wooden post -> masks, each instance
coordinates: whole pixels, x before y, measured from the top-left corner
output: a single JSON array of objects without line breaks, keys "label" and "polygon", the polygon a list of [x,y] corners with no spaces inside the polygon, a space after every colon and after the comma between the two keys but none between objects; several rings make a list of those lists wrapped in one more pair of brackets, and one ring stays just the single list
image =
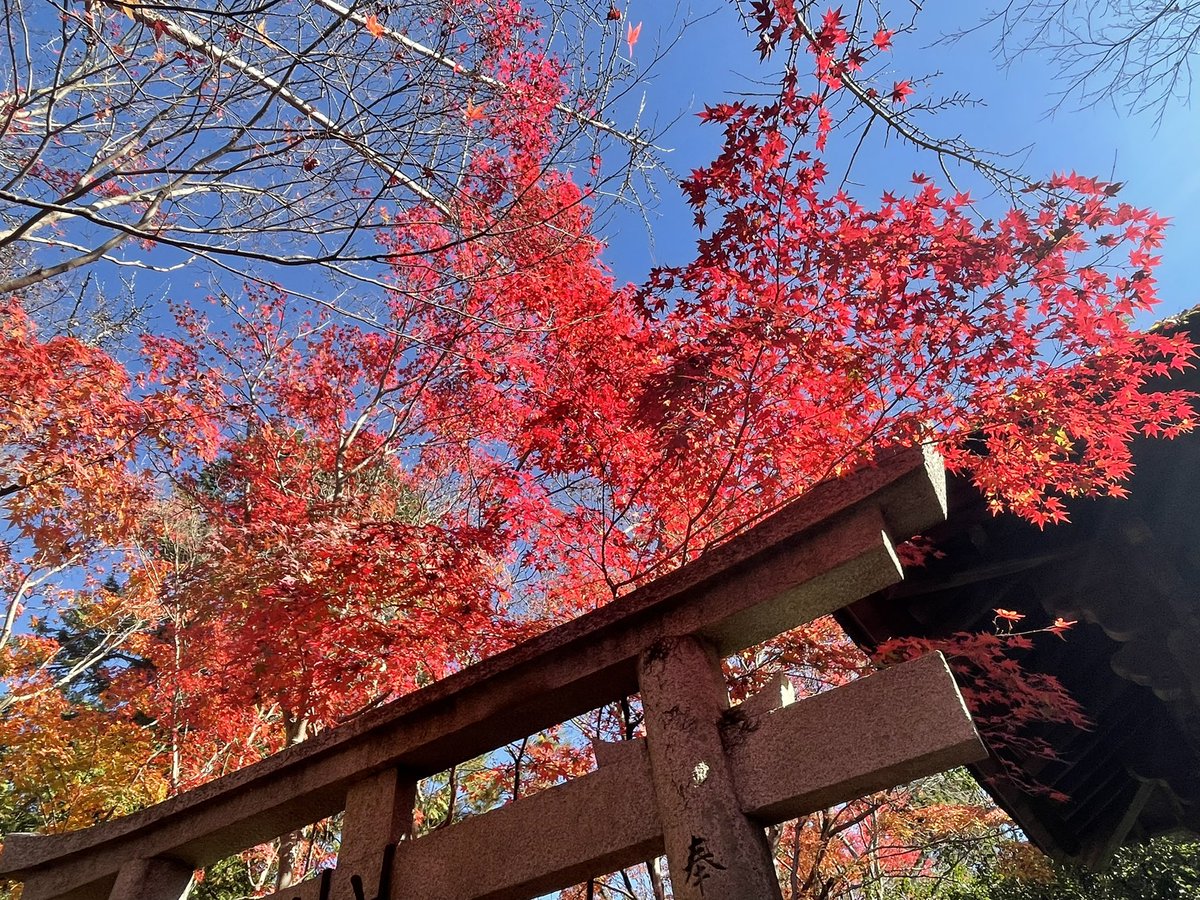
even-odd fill
[{"label": "wooden post", "polygon": [[638,667],[653,785],[661,819],[673,893],[678,900],[734,900],[782,898],[778,880],[763,828],[744,815],[721,737],[720,722],[729,701],[717,653],[700,639],[689,637],[663,639],[643,654]]}]

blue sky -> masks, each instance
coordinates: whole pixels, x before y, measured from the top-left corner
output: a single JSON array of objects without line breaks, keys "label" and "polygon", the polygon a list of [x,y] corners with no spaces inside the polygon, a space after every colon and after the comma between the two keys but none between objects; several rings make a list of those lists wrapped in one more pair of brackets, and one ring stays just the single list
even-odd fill
[{"label": "blue sky", "polygon": [[[1070,170],[1126,184],[1120,198],[1135,205],[1148,207],[1172,220],[1159,271],[1161,305],[1155,318],[1188,308],[1200,301],[1193,279],[1200,242],[1200,168],[1196,164],[1200,121],[1183,102],[1167,107],[1160,122],[1152,112],[1134,116],[1113,105],[1083,107],[1070,102],[1055,109],[1060,82],[1047,59],[1028,53],[1006,69],[992,53],[997,31],[985,28],[956,41],[942,41],[943,36],[975,25],[985,6],[933,0],[919,16],[915,34],[899,35],[882,76],[888,81],[940,73],[932,82],[920,84],[916,100],[964,91],[981,101],[979,105],[943,112],[925,122],[928,132],[938,136],[961,135],[975,146],[1017,155],[1011,161],[1023,171],[1039,177]],[[718,0],[700,0],[677,11],[674,4],[632,0],[627,19],[645,24],[633,58],[642,67],[653,58],[655,43],[671,39],[681,16],[692,20],[675,46],[625,102],[628,116],[644,105],[643,119],[665,124],[683,113],[659,143],[672,149],[666,161],[680,175],[711,159],[719,135],[717,129],[701,127],[694,114],[703,106],[755,87],[750,79],[758,69],[757,58],[729,3]],[[605,232],[610,242],[609,261],[620,280],[640,281],[652,262],[683,262],[694,240],[690,216],[675,186],[664,185],[659,202],[651,208],[654,246],[637,216],[620,216]],[[875,199],[883,188],[903,189],[914,169],[934,173],[937,161],[893,140],[885,146],[877,140],[866,145],[854,167],[860,199]],[[977,190],[971,192],[984,202],[999,203]],[[888,27],[902,24],[898,16]]]}]

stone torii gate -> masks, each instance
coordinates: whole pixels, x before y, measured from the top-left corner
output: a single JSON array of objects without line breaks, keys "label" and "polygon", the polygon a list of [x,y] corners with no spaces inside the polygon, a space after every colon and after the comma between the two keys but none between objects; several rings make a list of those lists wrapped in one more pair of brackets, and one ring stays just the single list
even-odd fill
[{"label": "stone torii gate", "polygon": [[[187,895],[194,870],[344,810],[338,867],[272,896],[273,900],[520,900],[563,888],[666,853],[674,896],[683,900],[740,900],[781,897],[763,827],[986,756],[944,660],[936,653],[795,703],[784,680],[731,709],[719,660],[901,580],[902,574],[889,534],[903,540],[945,517],[945,485],[941,462],[931,451],[905,451],[840,480],[822,483],[794,503],[696,561],[589,614],[259,763],[133,815],[81,831],[52,836],[8,834],[0,861],[0,877],[24,882],[24,900],[179,900]],[[640,693],[645,715],[646,738],[595,746],[598,770],[418,838],[411,834],[417,780],[598,707]]]}]

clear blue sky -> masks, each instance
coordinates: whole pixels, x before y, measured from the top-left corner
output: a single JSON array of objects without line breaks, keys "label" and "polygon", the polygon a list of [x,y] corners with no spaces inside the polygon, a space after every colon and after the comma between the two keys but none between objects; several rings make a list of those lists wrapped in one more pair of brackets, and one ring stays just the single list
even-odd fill
[{"label": "clear blue sky", "polygon": [[[1058,81],[1047,60],[1028,54],[1008,69],[999,65],[992,51],[996,30],[982,30],[954,43],[938,41],[944,35],[977,24],[983,5],[932,0],[918,19],[917,33],[899,36],[885,76],[889,81],[941,73],[933,83],[918,86],[923,96],[943,96],[962,90],[981,100],[983,105],[941,113],[926,122],[928,132],[938,136],[962,135],[975,146],[1019,154],[1013,161],[1022,171],[1039,176],[1068,170],[1125,183],[1122,200],[1152,209],[1172,220],[1159,274],[1162,316],[1194,306],[1200,299],[1193,280],[1200,250],[1200,168],[1195,163],[1200,137],[1200,119],[1182,103],[1167,108],[1160,124],[1152,114],[1129,115],[1110,106],[1067,107],[1054,111]],[[625,113],[630,116],[644,100],[643,122],[656,117],[661,125],[684,113],[660,143],[674,150],[667,158],[674,171],[683,174],[711,158],[719,136],[716,128],[702,128],[693,114],[704,105],[754,87],[750,79],[759,70],[751,39],[742,32],[730,4],[721,0],[697,0],[677,11],[672,3],[632,0],[627,19],[645,24],[634,57],[641,66],[653,59],[655,42],[671,39],[681,16],[695,19],[643,86],[628,98]],[[659,203],[652,209],[653,253],[644,226],[633,216],[618,218],[605,230],[610,242],[609,260],[620,280],[640,281],[652,262],[684,262],[694,239],[690,216],[675,187],[665,184]],[[935,173],[937,161],[892,141],[885,147],[878,140],[867,144],[855,165],[861,199],[874,199],[884,187],[903,189],[914,169]]]}]

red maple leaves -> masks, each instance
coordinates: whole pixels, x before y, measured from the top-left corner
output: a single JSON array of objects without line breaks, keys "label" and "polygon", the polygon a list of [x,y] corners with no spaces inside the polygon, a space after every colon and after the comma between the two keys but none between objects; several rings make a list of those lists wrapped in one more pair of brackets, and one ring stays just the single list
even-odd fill
[{"label": "red maple leaves", "polygon": [[629,54],[632,57],[635,46],[640,37],[642,26],[640,20],[636,26],[631,23],[628,24],[627,28],[626,41]]},{"label": "red maple leaves", "polygon": [[[796,72],[787,72],[779,100],[761,105],[731,103],[706,110],[703,118],[725,129],[725,146],[712,165],[692,173],[683,186],[704,233],[694,262],[657,271],[640,296],[649,312],[677,311],[662,326],[681,329],[672,367],[657,380],[654,421],[685,436],[736,422],[743,436],[759,425],[780,438],[788,432],[806,450],[798,467],[812,477],[836,471],[848,461],[832,434],[868,436],[867,443],[939,439],[952,465],[967,467],[994,502],[1043,523],[1062,518],[1060,494],[1118,492],[1129,467],[1127,442],[1135,432],[1172,434],[1191,427],[1194,416],[1184,395],[1140,392],[1146,378],[1188,365],[1190,350],[1184,338],[1134,334],[1128,316],[1155,303],[1151,273],[1163,223],[1151,213],[1113,202],[1114,187],[1072,174],[1049,180],[1039,209],[1013,209],[997,223],[973,221],[966,195],[944,196],[920,175],[910,197],[889,193],[875,207],[825,187],[820,151],[832,125],[821,97],[795,89]],[[838,60],[821,52],[842,42],[838,16],[828,15],[813,46],[816,77],[825,82],[841,78]],[[752,411],[764,397],[792,397],[790,403],[770,403],[770,420],[756,420]],[[790,454],[782,448],[772,458],[773,469],[788,470]],[[1118,245],[1124,250],[1125,274],[1113,268]],[[830,452],[824,465],[817,462],[820,446]]]},{"label": "red maple leaves", "polygon": [[910,82],[906,80],[895,82],[889,96],[892,103],[897,104],[903,104],[915,91]]},{"label": "red maple leaves", "polygon": [[[445,127],[474,131],[450,207],[417,204],[389,213],[380,240],[391,262],[376,329],[315,314],[283,292],[256,288],[211,321],[185,306],[174,333],[147,336],[141,384],[100,352],[65,339],[40,342],[15,301],[1,309],[6,354],[0,354],[0,437],[16,462],[9,521],[46,548],[63,547],[62,518],[79,517],[69,537],[145,528],[145,564],[130,583],[149,624],[130,644],[140,663],[113,673],[119,705],[183,744],[182,784],[253,759],[306,729],[328,727],[367,703],[420,685],[611,598],[703,551],[787,499],[893,445],[936,441],[952,467],[970,474],[995,505],[1043,523],[1063,517],[1063,496],[1121,492],[1134,434],[1177,434],[1193,425],[1186,396],[1146,390],[1147,379],[1187,366],[1192,351],[1181,338],[1132,331],[1130,315],[1152,307],[1161,218],[1118,201],[1115,186],[1068,174],[1046,182],[1033,203],[980,223],[967,196],[942,192],[926,177],[869,202],[830,183],[823,152],[835,124],[825,100],[894,36],[883,29],[860,48],[839,11],[828,12],[812,36],[798,31],[792,2],[754,2],[761,52],[798,44],[811,51],[813,83],[788,70],[775,97],[710,106],[701,117],[723,135],[717,156],[682,183],[699,231],[693,257],[656,270],[638,287],[614,284],[594,233],[587,192],[554,166],[566,70],[535,41],[516,4],[480,4],[486,23],[479,73],[506,87],[449,107]],[[948,646],[977,671],[1001,670],[1002,637],[995,635]],[[797,638],[780,644],[791,659],[845,666],[850,650],[827,636],[818,651]],[[145,515],[156,488],[135,455],[152,448],[169,492]],[[1007,727],[989,692],[977,699],[999,730]],[[914,89],[897,81],[890,100],[905,103]],[[374,15],[363,26],[375,38],[383,29]],[[642,24],[625,29],[631,54]],[[998,621],[1016,623],[1020,614],[997,609]]]},{"label": "red maple leaves", "polygon": [[[1144,378],[1185,364],[1189,350],[1177,339],[1132,333],[1126,316],[1154,302],[1150,272],[1162,225],[1150,214],[1114,202],[1110,186],[1073,176],[1056,178],[1038,210],[1014,209],[990,225],[969,215],[970,197],[943,194],[925,178],[870,205],[828,186],[821,151],[831,126],[820,94],[802,94],[791,79],[771,103],[735,102],[709,108],[703,117],[725,133],[714,163],[693,172],[683,185],[702,229],[693,261],[657,270],[638,290],[615,287],[601,263],[582,189],[544,165],[544,132],[555,93],[532,89],[542,63],[499,51],[494,63],[510,78],[531,77],[521,116],[489,114],[486,129],[498,146],[473,158],[458,201],[455,225],[477,236],[460,243],[440,211],[417,207],[394,216],[384,241],[394,255],[389,312],[403,342],[350,326],[321,326],[322,340],[298,342],[260,325],[254,340],[274,347],[269,405],[278,419],[227,445],[222,477],[240,488],[204,509],[230,553],[204,577],[235,604],[187,631],[208,659],[227,659],[226,680],[241,657],[296,662],[246,680],[241,702],[265,696],[314,722],[328,723],[374,691],[406,690],[422,669],[444,671],[465,655],[515,639],[522,626],[501,614],[511,599],[546,623],[577,614],[699,552],[776,504],[893,444],[937,440],[952,466],[971,472],[996,505],[1044,522],[1061,516],[1063,494],[1120,491],[1133,432],[1188,428],[1186,397],[1141,393]],[[457,499],[425,524],[395,519],[403,497],[431,484],[457,486]],[[841,17],[830,14],[821,27],[831,52],[849,42]],[[286,297],[270,300],[259,320],[281,322],[294,314]],[[818,79],[840,78],[837,59],[814,59]],[[427,649],[423,664],[410,652],[413,640]],[[378,496],[367,512],[367,475]],[[331,641],[343,649],[336,660],[323,654]],[[363,412],[367,396],[387,399]],[[392,603],[385,622],[372,611]],[[370,647],[396,647],[377,659]]]}]

